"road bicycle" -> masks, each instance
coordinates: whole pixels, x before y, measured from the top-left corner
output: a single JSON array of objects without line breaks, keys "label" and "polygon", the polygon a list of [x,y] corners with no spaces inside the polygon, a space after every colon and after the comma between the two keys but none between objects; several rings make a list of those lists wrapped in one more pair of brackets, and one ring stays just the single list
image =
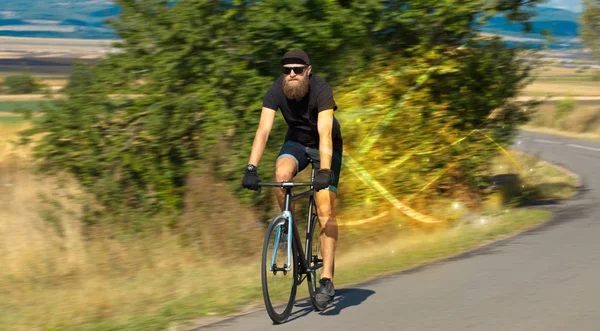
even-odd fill
[{"label": "road bicycle", "polygon": [[[320,276],[320,270],[323,265],[320,246],[320,227],[316,226],[318,219],[312,181],[314,180],[315,171],[313,168],[310,182],[260,182],[258,186],[269,187],[277,187],[285,189],[284,202],[284,207],[281,214],[272,219],[266,230],[262,255],[261,274],[263,295],[266,309],[269,316],[276,325],[285,322],[290,315],[295,301],[297,287],[305,280],[307,281],[309,294],[312,305],[316,311],[324,310],[316,302],[315,295]],[[308,203],[307,226],[304,250],[299,232],[291,211],[291,202],[308,196]],[[294,195],[291,190],[295,187],[307,187],[311,187],[303,192]]]}]

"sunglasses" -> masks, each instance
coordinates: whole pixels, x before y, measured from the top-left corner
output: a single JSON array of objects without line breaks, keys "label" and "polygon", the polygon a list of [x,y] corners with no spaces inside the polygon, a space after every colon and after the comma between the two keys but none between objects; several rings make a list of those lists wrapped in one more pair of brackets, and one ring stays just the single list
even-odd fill
[{"label": "sunglasses", "polygon": [[289,75],[290,74],[292,70],[298,75],[301,75],[307,67],[308,66],[302,66],[300,67],[283,67],[283,72],[285,75]]}]

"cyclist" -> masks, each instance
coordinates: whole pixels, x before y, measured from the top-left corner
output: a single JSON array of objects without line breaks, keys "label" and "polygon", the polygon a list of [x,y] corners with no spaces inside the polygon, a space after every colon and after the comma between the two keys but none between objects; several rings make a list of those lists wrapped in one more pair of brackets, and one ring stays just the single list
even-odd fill
[{"label": "cyclist", "polygon": [[[242,183],[244,187],[253,190],[258,190],[259,177],[257,167],[266,145],[278,108],[288,125],[288,131],[276,162],[275,176],[277,181],[290,181],[311,162],[316,170],[314,180],[315,198],[321,231],[320,239],[323,261],[323,268],[316,295],[319,306],[325,307],[334,297],[333,273],[335,249],[338,236],[338,229],[334,207],[342,160],[342,137],[339,123],[333,114],[337,108],[331,87],[321,78],[311,73],[312,67],[307,53],[301,50],[292,50],[285,53],[281,61],[283,73],[271,86],[264,97],[260,120]],[[283,210],[284,189],[276,190],[279,204]]]}]

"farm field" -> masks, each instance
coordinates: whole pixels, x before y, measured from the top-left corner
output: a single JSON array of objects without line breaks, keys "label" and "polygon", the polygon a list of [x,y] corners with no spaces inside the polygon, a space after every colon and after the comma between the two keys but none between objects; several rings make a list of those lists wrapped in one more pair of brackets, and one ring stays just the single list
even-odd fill
[{"label": "farm field", "polygon": [[544,66],[536,70],[533,74],[536,78],[534,82],[523,89],[522,95],[529,96],[544,96],[548,95],[561,96],[600,96],[600,69],[592,69],[587,66],[583,66],[580,68],[568,68],[553,66]]},{"label": "farm field", "polygon": [[1,52],[9,52],[14,55],[20,55],[28,53],[40,53],[47,52],[62,53],[73,56],[82,56],[94,54],[103,54],[109,51],[112,44],[118,40],[107,39],[99,40],[78,39],[56,38],[36,38],[14,37],[6,37],[2,36],[0,38],[0,54],[7,55]]},{"label": "farm field", "polygon": [[29,109],[35,111],[39,110],[41,105],[41,101],[0,101],[0,113],[8,113],[13,112],[18,109]]},{"label": "farm field", "polygon": [[[546,56],[556,57],[551,60],[546,59],[547,63],[534,71],[535,81],[523,89],[518,99],[523,100],[534,98],[543,101],[538,111],[530,123],[522,128],[529,130],[586,136],[600,135],[600,113],[600,70],[593,64],[584,62],[568,65],[561,65],[560,56],[567,58],[572,54],[550,53]],[[18,38],[0,37],[0,83],[6,76],[24,72],[35,76],[38,82],[51,88],[54,93],[53,98],[58,99],[63,97],[59,90],[67,84],[70,71],[69,58],[72,62],[78,57],[90,58],[103,56],[114,40],[48,39],[40,38]],[[48,101],[48,96],[40,93],[25,95],[0,95],[0,114],[4,123],[21,121],[21,116],[13,112],[18,108],[36,111],[40,109],[40,101]],[[574,103],[574,109],[566,116],[558,119],[557,106],[561,100],[571,98]],[[26,57],[26,65],[15,65],[20,57]]]},{"label": "farm field", "polygon": [[552,81],[549,82],[539,81],[525,88],[522,95],[529,96],[596,96],[600,95],[600,82],[594,82]]}]

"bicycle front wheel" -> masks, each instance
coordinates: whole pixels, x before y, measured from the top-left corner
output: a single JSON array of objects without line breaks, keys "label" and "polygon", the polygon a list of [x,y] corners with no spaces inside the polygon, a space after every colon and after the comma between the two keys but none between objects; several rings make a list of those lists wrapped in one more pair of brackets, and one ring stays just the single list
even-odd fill
[{"label": "bicycle front wheel", "polygon": [[[270,318],[274,323],[279,324],[285,322],[289,316],[293,307],[296,294],[297,285],[296,280],[298,271],[297,269],[296,248],[293,242],[288,243],[288,220],[282,216],[278,216],[269,225],[266,232],[262,255],[262,267],[261,274],[263,295],[266,309]],[[290,265],[288,265],[288,245],[292,245],[291,248]]]}]

